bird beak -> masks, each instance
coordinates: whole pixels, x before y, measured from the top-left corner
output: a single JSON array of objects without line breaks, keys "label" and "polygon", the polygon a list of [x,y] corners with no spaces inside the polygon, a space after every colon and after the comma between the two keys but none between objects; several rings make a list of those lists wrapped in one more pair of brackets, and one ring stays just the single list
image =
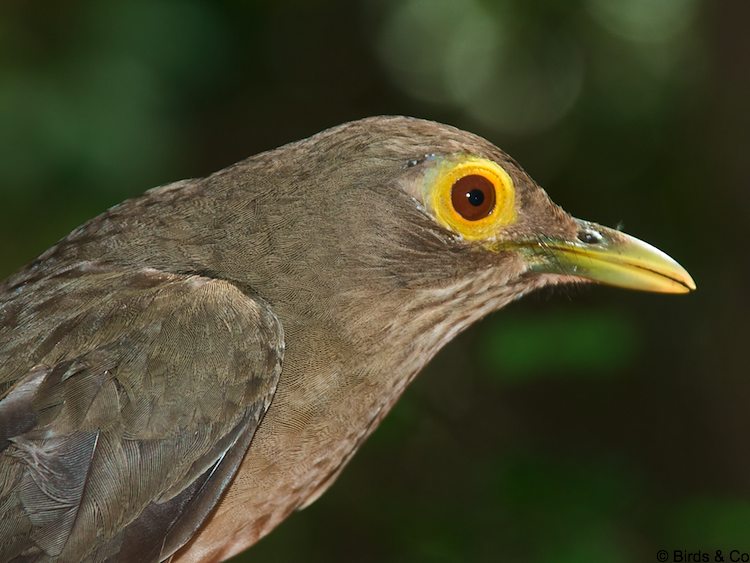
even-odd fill
[{"label": "bird beak", "polygon": [[575,240],[562,240],[551,238],[542,238],[522,244],[519,249],[533,272],[567,276],[630,289],[663,293],[686,293],[696,289],[695,282],[686,270],[668,255],[647,243],[619,231],[577,219],[579,230]]}]

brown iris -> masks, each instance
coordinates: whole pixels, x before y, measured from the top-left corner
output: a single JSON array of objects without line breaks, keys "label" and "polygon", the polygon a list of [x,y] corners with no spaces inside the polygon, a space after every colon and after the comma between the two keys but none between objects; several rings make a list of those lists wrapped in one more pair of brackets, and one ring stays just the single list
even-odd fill
[{"label": "brown iris", "polygon": [[474,174],[462,177],[453,184],[451,194],[451,199],[453,207],[464,219],[471,221],[476,221],[484,218],[490,215],[495,207],[496,197],[495,186],[490,180],[483,176]]}]

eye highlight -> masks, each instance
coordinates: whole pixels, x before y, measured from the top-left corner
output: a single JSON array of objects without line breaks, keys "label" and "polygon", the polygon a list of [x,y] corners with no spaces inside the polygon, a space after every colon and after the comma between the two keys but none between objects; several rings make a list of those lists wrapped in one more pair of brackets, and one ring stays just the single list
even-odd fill
[{"label": "eye highlight", "polygon": [[496,234],[498,229],[515,221],[515,189],[511,178],[504,169],[492,161],[476,157],[466,156],[440,163],[427,179],[425,199],[430,202],[437,220],[447,228],[459,234],[467,240],[479,240],[488,238]]}]

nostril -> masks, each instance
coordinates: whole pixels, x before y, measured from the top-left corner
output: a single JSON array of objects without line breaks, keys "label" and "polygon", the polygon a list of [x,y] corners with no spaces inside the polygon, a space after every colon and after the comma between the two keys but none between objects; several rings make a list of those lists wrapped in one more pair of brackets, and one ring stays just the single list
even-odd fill
[{"label": "nostril", "polygon": [[586,244],[598,244],[602,242],[603,238],[601,234],[597,231],[590,229],[580,230],[577,237],[580,241]]}]

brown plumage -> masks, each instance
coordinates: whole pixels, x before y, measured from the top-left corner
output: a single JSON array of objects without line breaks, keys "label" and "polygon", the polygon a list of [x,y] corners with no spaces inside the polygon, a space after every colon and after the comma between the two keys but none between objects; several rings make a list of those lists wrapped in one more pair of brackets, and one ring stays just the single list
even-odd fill
[{"label": "brown plumage", "polygon": [[[456,334],[481,317],[541,285],[584,278],[648,289],[646,282],[622,281],[565,262],[587,244],[616,247],[633,243],[627,236],[573,219],[553,203],[509,157],[486,140],[453,128],[416,119],[381,117],[350,123],[249,159],[203,179],[178,182],[124,203],[85,224],[0,286],[0,551],[3,560],[143,560],[216,561],[240,552],[277,526],[289,513],[314,501],[333,480],[425,363]],[[439,163],[468,155],[498,164],[513,179],[516,219],[481,241],[470,240],[435,219],[424,186]],[[647,267],[630,265],[641,276],[692,288],[690,277],[665,257]],[[580,237],[583,231],[595,231],[597,242]]]}]

